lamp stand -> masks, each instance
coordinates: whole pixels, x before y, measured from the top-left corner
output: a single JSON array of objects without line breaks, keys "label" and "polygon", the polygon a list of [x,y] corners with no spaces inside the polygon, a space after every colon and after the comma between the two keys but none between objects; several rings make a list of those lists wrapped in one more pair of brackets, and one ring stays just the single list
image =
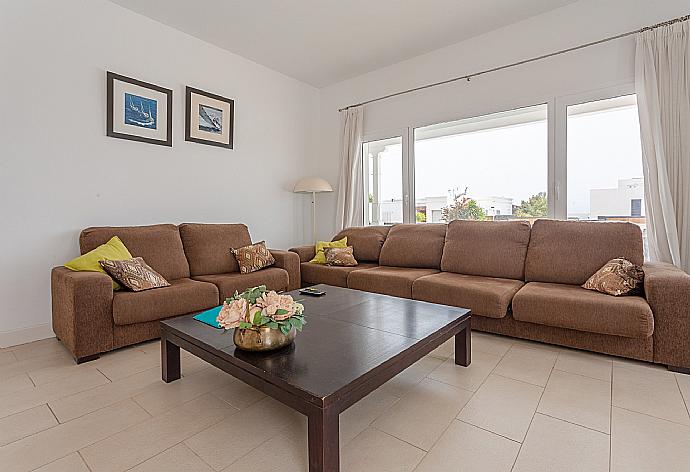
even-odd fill
[{"label": "lamp stand", "polygon": [[316,232],[316,192],[311,192],[312,194],[312,235],[313,243],[316,244],[316,237],[317,239]]}]

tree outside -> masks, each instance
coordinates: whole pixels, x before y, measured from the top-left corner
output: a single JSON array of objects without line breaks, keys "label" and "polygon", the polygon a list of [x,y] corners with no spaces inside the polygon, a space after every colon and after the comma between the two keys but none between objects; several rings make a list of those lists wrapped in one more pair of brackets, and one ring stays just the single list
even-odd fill
[{"label": "tree outside", "polygon": [[546,217],[548,212],[546,192],[539,192],[538,194],[531,196],[527,201],[523,200],[519,206],[516,209],[514,213],[516,217],[525,218],[529,218]]},{"label": "tree outside", "polygon": [[485,211],[480,207],[476,201],[467,197],[462,195],[459,195],[454,198],[454,202],[448,206],[442,208],[441,212],[442,218],[446,223],[454,220],[483,220],[487,217]]},{"label": "tree outside", "polygon": [[420,223],[424,223],[427,221],[426,214],[422,212],[418,211],[416,213],[416,222]]}]

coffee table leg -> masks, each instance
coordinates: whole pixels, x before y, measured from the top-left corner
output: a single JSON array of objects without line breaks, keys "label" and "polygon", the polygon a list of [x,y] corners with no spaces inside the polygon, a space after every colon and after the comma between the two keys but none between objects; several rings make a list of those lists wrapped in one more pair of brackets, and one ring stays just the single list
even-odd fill
[{"label": "coffee table leg", "polygon": [[319,409],[308,416],[308,433],[309,465],[309,472],[339,472],[339,414],[332,409],[323,410]]},{"label": "coffee table leg", "polygon": [[471,329],[469,324],[455,336],[455,364],[467,367],[471,362]]},{"label": "coffee table leg", "polygon": [[162,376],[162,380],[167,383],[180,379],[181,375],[180,364],[180,347],[163,337],[161,339],[161,354]]}]

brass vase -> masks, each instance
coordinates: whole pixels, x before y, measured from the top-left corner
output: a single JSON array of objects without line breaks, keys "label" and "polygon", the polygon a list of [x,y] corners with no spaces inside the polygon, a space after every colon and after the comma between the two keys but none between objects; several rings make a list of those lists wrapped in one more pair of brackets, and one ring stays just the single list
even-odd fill
[{"label": "brass vase", "polygon": [[259,327],[246,329],[235,328],[233,337],[234,343],[238,349],[255,352],[268,351],[279,349],[289,345],[293,342],[296,336],[296,331],[293,327],[286,336],[280,329],[273,329],[263,326]]}]

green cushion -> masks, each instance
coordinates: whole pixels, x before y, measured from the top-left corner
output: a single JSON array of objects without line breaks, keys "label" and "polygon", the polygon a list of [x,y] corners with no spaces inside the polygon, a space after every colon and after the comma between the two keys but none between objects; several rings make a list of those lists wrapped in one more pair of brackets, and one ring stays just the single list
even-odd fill
[{"label": "green cushion", "polygon": [[[65,267],[75,271],[90,271],[106,273],[98,262],[102,260],[121,260],[130,259],[133,257],[119,238],[115,235],[106,243],[66,263]],[[113,289],[117,290],[121,288],[119,284],[113,280]]]}]

